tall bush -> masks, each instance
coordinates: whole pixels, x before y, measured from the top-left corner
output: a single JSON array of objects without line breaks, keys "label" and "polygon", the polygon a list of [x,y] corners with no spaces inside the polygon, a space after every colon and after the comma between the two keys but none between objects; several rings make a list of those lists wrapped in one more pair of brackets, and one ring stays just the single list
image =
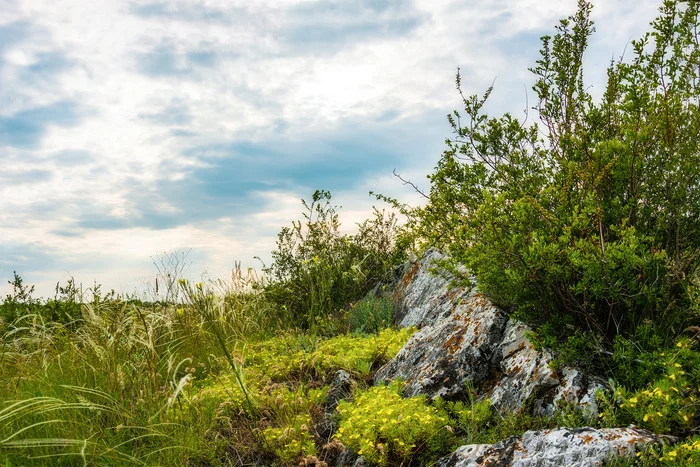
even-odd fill
[{"label": "tall bush", "polygon": [[264,269],[270,281],[266,287],[266,297],[285,310],[293,323],[305,329],[321,330],[330,323],[329,318],[351,303],[361,298],[379,282],[390,278],[393,265],[400,253],[395,244],[396,220],[393,214],[375,210],[374,217],[360,224],[358,233],[354,235],[341,234],[337,206],[331,205],[331,193],[321,190],[315,192],[310,203],[302,199],[304,220],[294,221],[291,227],[283,227],[278,236],[277,249],[272,253],[273,263]]},{"label": "tall bush", "polygon": [[555,36],[543,36],[541,56],[533,68],[539,123],[528,124],[508,114],[492,119],[482,112],[492,88],[482,96],[464,96],[459,73],[456,81],[465,109],[448,116],[454,133],[432,176],[428,204],[411,212],[414,238],[447,250],[455,262],[467,265],[476,275],[482,290],[535,325],[556,319],[595,333],[611,343],[613,336],[633,331],[640,323],[654,323],[660,334],[670,337],[686,326],[691,318],[688,287],[700,259],[700,47],[697,34],[699,3],[665,0],[650,32],[632,43],[632,58],[611,63],[607,72],[607,86],[600,102],[594,102],[583,79],[583,56],[593,29],[590,3],[580,0],[577,13],[557,24]]}]

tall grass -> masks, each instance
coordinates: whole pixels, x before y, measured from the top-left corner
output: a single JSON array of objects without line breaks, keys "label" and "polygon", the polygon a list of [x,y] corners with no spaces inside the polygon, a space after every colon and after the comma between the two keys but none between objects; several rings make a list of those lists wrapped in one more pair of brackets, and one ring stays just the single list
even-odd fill
[{"label": "tall grass", "polygon": [[[0,340],[0,458],[7,465],[180,465],[190,463],[209,465],[235,464],[235,447],[217,433],[221,408],[217,401],[196,399],[194,390],[205,378],[233,370],[241,387],[245,391],[238,354],[250,339],[272,332],[276,323],[267,303],[253,287],[257,279],[252,272],[243,273],[238,266],[229,285],[222,282],[193,285],[182,281],[179,302],[143,304],[128,303],[117,299],[83,304],[81,317],[68,325],[44,320],[39,314],[24,316],[5,326]],[[250,397],[250,411],[254,410],[254,400]]]}]

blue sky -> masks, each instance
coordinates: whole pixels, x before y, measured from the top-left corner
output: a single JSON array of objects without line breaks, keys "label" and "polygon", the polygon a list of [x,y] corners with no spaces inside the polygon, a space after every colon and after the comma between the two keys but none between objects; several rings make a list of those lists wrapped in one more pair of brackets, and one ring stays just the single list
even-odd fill
[{"label": "blue sky", "polygon": [[[226,278],[235,260],[256,267],[255,255],[268,259],[279,228],[300,216],[300,201],[317,189],[329,189],[342,209],[342,220],[348,230],[372,211],[371,189],[414,203],[420,199],[391,175],[394,168],[427,190],[426,176],[438,160],[450,131],[445,115],[460,104],[454,85],[455,70],[461,66],[463,86],[468,93],[481,93],[496,79],[488,112],[523,115],[527,95],[533,103],[532,80],[527,70],[538,57],[539,37],[552,32],[557,21],[575,10],[575,1],[507,0],[311,0],[103,1],[3,0],[0,15],[0,294],[7,294],[14,269],[46,297],[57,283],[72,277],[88,286],[95,280],[122,293],[142,289],[155,271],[150,259],[165,251],[192,248],[190,273]],[[597,30],[587,56],[587,79],[595,94],[600,92],[609,60],[622,54],[629,40],[645,31],[661,1],[641,0],[596,1],[594,16]]]}]

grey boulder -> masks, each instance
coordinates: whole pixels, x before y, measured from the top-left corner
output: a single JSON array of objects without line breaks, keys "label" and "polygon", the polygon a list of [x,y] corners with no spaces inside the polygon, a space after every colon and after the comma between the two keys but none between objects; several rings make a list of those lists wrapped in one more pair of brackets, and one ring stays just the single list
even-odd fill
[{"label": "grey boulder", "polygon": [[571,429],[563,428],[539,431],[529,431],[519,437],[512,437],[493,445],[464,445],[452,454],[441,459],[436,463],[436,467],[465,467],[488,466],[529,467],[584,467],[601,466],[604,462],[614,458],[633,456],[636,450],[651,443],[658,443],[664,441],[663,437],[635,427],[627,428],[601,429],[585,428]]}]

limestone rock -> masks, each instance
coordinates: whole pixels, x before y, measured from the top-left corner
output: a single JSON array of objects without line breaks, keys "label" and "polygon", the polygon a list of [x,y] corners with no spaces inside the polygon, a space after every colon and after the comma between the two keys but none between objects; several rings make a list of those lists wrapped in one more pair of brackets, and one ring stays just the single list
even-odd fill
[{"label": "limestone rock", "polygon": [[420,328],[394,358],[375,374],[375,383],[400,378],[407,383],[406,396],[424,394],[430,397],[461,397],[465,389],[465,383],[470,382],[477,388],[479,397],[489,398],[496,409],[503,413],[523,410],[540,415],[552,414],[559,403],[578,405],[591,416],[596,414],[595,391],[605,386],[603,382],[587,376],[574,368],[564,368],[555,373],[550,367],[553,357],[549,352],[536,350],[526,337],[532,330],[521,322],[511,319],[485,296],[477,291],[465,288],[450,288],[451,274],[437,275],[432,271],[445,256],[436,250],[429,250],[423,258],[409,266],[395,290],[393,297],[402,313],[401,326],[416,326]]},{"label": "limestone rock", "polygon": [[565,403],[572,405],[580,405],[588,415],[594,415],[598,412],[595,403],[595,390],[605,387],[603,382],[588,376],[575,369],[566,366],[557,373],[550,368],[553,357],[550,352],[536,350],[526,336],[532,329],[517,320],[510,320],[507,324],[499,350],[494,360],[495,372],[500,376],[486,392],[484,396],[489,398],[493,406],[502,413],[520,410],[524,408],[537,415],[551,415],[559,403]]},{"label": "limestone rock", "polygon": [[468,381],[477,382],[484,380],[489,374],[492,356],[499,346],[503,330],[507,321],[506,315],[481,294],[473,293],[466,297],[459,303],[453,304],[450,314],[432,325],[426,326],[412,336],[407,343],[391,361],[376,373],[374,381],[379,382],[399,378],[407,382],[405,394],[409,396],[425,394],[432,398],[439,396],[450,397],[460,394]]},{"label": "limestone rock", "polygon": [[419,328],[433,324],[441,318],[449,316],[452,310],[462,297],[466,296],[470,290],[462,287],[450,289],[449,284],[455,278],[452,274],[444,272],[438,275],[431,272],[436,266],[437,261],[445,259],[445,255],[434,249],[430,249],[421,259],[408,266],[407,270],[395,288],[392,299],[399,305],[400,327],[414,326]]},{"label": "limestone rock", "polygon": [[441,459],[435,465],[439,467],[506,466],[513,467],[579,467],[600,466],[605,461],[614,457],[633,456],[636,449],[648,444],[662,442],[662,437],[634,427],[627,428],[603,429],[584,428],[574,429],[563,428],[539,431],[528,431],[520,437],[512,437],[493,445],[464,445],[452,454]]}]

